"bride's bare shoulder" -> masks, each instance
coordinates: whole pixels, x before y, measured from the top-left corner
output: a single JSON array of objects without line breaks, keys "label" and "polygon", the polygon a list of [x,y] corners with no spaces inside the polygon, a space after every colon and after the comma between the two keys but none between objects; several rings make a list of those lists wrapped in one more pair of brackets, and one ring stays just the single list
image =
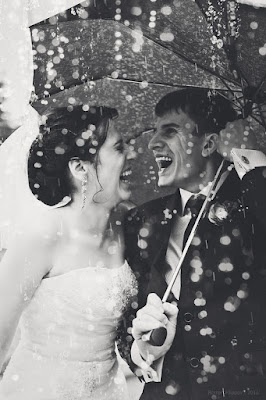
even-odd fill
[{"label": "bride's bare shoulder", "polygon": [[26,238],[30,238],[35,239],[34,242],[38,241],[53,242],[58,238],[58,231],[60,228],[60,223],[56,209],[51,209],[47,207],[32,207],[31,211],[26,215],[23,216],[20,221],[19,224],[18,234],[22,235]]}]

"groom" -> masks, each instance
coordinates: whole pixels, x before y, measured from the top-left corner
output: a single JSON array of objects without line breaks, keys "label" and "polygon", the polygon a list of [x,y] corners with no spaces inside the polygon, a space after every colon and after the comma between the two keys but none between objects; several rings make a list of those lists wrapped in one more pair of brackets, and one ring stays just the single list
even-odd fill
[{"label": "groom", "polygon": [[[266,156],[259,151],[254,133],[247,122],[236,119],[236,115],[230,103],[218,94],[212,95],[205,89],[190,88],[168,94],[160,100],[155,109],[156,123],[154,134],[149,144],[159,168],[159,187],[169,186],[177,190],[175,194],[154,200],[130,211],[126,217],[125,232],[126,256],[139,281],[139,310],[133,324],[132,360],[140,367],[137,372],[147,382],[140,400],[213,400],[224,399],[237,400],[266,399],[266,166]],[[226,160],[220,174],[213,199],[199,225],[167,303],[163,305],[161,300],[180,257],[192,224],[220,164],[224,157]],[[142,335],[160,325],[166,326],[168,333],[165,344],[160,347],[152,346]],[[174,302],[178,304],[178,316],[176,321],[176,307],[169,303]],[[230,168],[228,160],[233,161]]]}]

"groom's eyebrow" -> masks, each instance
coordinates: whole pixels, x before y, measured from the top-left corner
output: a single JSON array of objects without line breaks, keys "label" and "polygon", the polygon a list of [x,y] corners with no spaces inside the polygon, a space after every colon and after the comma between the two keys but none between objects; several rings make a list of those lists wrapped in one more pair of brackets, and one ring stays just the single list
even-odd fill
[{"label": "groom's eyebrow", "polygon": [[[180,128],[180,125],[175,123],[165,123],[167,124],[163,124],[160,128],[159,130],[162,131],[164,131],[168,129],[175,128]],[[157,133],[158,131],[158,129],[157,128],[153,128],[153,133]]]}]

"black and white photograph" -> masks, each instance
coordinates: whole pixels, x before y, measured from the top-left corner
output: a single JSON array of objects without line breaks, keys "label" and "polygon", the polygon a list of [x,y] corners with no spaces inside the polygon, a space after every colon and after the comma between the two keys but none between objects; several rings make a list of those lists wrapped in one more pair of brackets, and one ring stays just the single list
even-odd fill
[{"label": "black and white photograph", "polygon": [[29,0],[0,0],[0,400],[266,400],[266,0]]}]

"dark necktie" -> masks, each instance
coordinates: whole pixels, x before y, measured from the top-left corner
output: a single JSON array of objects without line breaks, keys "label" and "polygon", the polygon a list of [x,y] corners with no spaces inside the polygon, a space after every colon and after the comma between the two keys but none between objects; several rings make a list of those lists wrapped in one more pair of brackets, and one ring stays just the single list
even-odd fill
[{"label": "dark necktie", "polygon": [[184,248],[190,233],[198,215],[201,208],[206,197],[205,195],[200,194],[198,195],[192,195],[188,201],[185,207],[184,211],[184,215],[190,213],[191,213],[191,219],[185,231],[184,235],[183,244],[183,248]]}]

